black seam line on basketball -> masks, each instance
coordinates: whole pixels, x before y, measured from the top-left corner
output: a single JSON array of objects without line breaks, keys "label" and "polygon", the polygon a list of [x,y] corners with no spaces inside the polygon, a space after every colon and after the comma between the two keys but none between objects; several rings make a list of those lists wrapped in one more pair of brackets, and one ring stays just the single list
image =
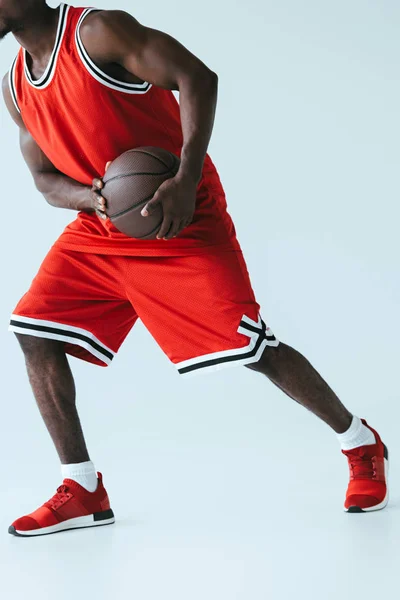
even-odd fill
[{"label": "black seam line on basketball", "polygon": [[[115,87],[119,87],[123,90],[128,91],[139,91],[143,93],[147,92],[151,85],[149,82],[145,82],[142,84],[130,84],[126,82],[121,82],[118,80],[112,81],[108,79],[107,75],[100,71],[95,70],[90,63],[87,58],[84,51],[84,47],[80,40],[80,39],[77,33],[76,40],[81,51],[82,57],[86,64],[89,71],[93,74],[100,78],[105,82]],[[136,87],[138,86],[144,86],[142,87]],[[143,84],[146,83],[146,86]]]},{"label": "black seam line on basketball", "polygon": [[143,236],[135,238],[134,239],[142,240],[146,240],[156,232],[161,227],[161,223],[157,224],[152,230],[148,232]]},{"label": "black seam line on basketball", "polygon": [[109,179],[105,178],[106,179],[103,179],[104,184],[108,184],[112,181],[129,177],[138,176],[143,176],[145,175],[151,177],[163,176],[173,172],[170,169],[169,171],[159,172],[161,173],[137,172],[117,175],[113,176]]},{"label": "black seam line on basketball", "polygon": [[146,233],[146,235],[135,239],[142,239],[144,240],[149,238],[149,236],[151,236],[161,227],[161,223],[156,226],[150,232]]},{"label": "black seam line on basketball", "polygon": [[33,324],[26,323],[19,321],[11,320],[10,325],[17,328],[26,329],[31,329],[35,331],[41,331],[49,333],[52,333],[66,337],[70,337],[84,341],[88,343],[92,347],[105,356],[111,360],[112,360],[114,355],[110,352],[101,346],[90,338],[82,334],[68,330],[59,329],[50,327]]},{"label": "black seam line on basketball", "polygon": [[178,367],[178,372],[181,374],[185,374],[192,371],[211,366],[228,362],[232,362],[248,358],[251,358],[256,355],[265,337],[260,335],[253,350],[248,352],[212,359],[197,363],[180,369]]},{"label": "black seam line on basketball", "polygon": [[20,111],[18,101],[14,84],[14,73],[15,75],[16,64],[18,56],[14,59],[14,61],[10,71],[10,85],[12,96],[13,94],[14,101],[19,111]]},{"label": "black seam line on basketball", "polygon": [[[151,157],[157,160],[166,168],[170,171],[172,171],[177,165],[176,160],[175,161],[173,166],[172,167],[166,164],[160,157],[155,155],[148,151],[146,151],[142,149],[135,149],[135,148],[128,151],[130,154],[130,152],[134,152],[146,155]],[[179,158],[177,156],[172,153],[171,153],[175,160]]]},{"label": "black seam line on basketball", "polygon": [[26,62],[26,53],[25,56],[25,69],[30,82],[36,87],[40,88],[44,86],[48,81],[52,74],[54,65],[55,63],[63,35],[64,31],[65,20],[65,16],[68,8],[65,3],[60,9],[61,13],[60,18],[60,25],[59,34],[57,38],[52,57],[51,62],[48,73],[45,79],[39,84],[33,80],[28,69]]},{"label": "black seam line on basketball", "polygon": [[146,204],[154,195],[155,194],[151,194],[151,195],[147,197],[141,201],[122,211],[118,213],[111,215],[107,215],[110,219],[118,217],[123,215],[129,212],[134,209]]}]

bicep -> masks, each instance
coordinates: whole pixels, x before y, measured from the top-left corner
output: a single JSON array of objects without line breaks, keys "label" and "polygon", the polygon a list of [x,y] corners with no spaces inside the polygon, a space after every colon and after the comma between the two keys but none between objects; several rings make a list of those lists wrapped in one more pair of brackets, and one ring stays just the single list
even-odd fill
[{"label": "bicep", "polygon": [[184,80],[209,70],[205,64],[174,38],[164,32],[149,28],[143,28],[142,43],[138,46],[133,45],[126,36],[124,52],[121,57],[121,64],[126,69],[144,80],[164,88],[178,90]]},{"label": "bicep", "polygon": [[47,157],[38,145],[37,143],[25,127],[20,127],[20,146],[22,154],[27,165],[34,177],[42,173],[54,173],[58,171],[53,164]]}]

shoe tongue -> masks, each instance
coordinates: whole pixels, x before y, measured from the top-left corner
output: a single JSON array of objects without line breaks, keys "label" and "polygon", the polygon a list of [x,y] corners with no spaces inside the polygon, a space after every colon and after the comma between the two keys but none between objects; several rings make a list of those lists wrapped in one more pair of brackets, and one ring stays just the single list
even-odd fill
[{"label": "shoe tongue", "polygon": [[74,481],[76,480],[68,479],[67,478],[63,480],[63,485],[67,486],[73,491],[81,491],[85,489],[78,482]]},{"label": "shoe tongue", "polygon": [[347,455],[349,455],[361,457],[365,455],[367,455],[367,453],[364,446],[360,446],[350,450],[342,451]]}]

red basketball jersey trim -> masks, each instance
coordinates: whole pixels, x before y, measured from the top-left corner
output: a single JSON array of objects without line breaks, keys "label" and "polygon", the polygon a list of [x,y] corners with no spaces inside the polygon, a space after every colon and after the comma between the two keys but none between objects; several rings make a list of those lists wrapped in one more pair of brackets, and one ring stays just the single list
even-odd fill
[{"label": "red basketball jersey trim", "polygon": [[143,83],[129,83],[117,80],[103,71],[92,61],[85,48],[80,35],[80,30],[83,20],[92,12],[100,10],[95,8],[87,8],[82,14],[78,22],[76,29],[75,39],[78,52],[83,65],[95,80],[109,88],[129,94],[145,94],[151,89],[152,85],[148,82],[144,81]]}]

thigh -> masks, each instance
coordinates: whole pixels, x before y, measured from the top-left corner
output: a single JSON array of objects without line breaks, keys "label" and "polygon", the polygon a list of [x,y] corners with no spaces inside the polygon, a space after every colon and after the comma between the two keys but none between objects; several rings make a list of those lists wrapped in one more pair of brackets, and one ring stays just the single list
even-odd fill
[{"label": "thigh", "polygon": [[267,345],[277,346],[279,342],[261,318],[259,306],[254,295],[245,261],[240,251],[224,251],[193,256],[135,259],[135,264],[127,272],[126,290],[137,313],[147,328],[181,374],[220,369],[224,367],[248,364],[258,361]]},{"label": "thigh", "polygon": [[138,317],[124,293],[120,277],[119,257],[102,256],[80,252],[69,251],[53,247],[44,260],[28,291],[22,298],[13,312],[9,329],[17,333],[50,339],[64,342],[66,351],[70,354],[101,366],[105,366],[109,364]]}]

